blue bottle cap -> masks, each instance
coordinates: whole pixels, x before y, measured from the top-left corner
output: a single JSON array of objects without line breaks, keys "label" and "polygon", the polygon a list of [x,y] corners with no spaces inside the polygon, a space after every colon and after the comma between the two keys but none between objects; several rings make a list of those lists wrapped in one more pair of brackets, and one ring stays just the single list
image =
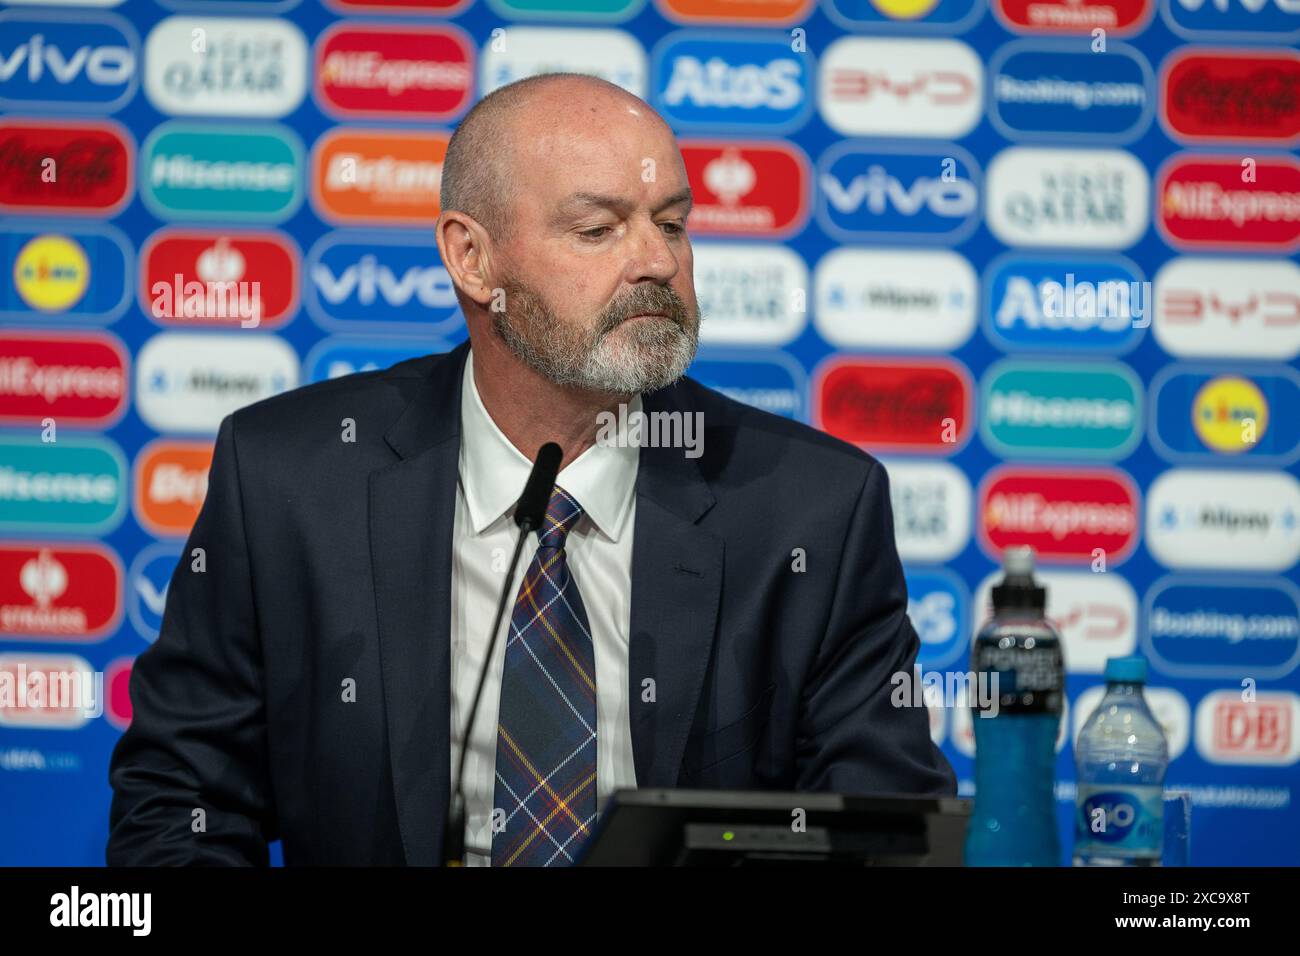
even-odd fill
[{"label": "blue bottle cap", "polygon": [[1146,658],[1139,655],[1121,657],[1112,657],[1107,659],[1104,677],[1107,682],[1145,683],[1147,678],[1148,666]]}]

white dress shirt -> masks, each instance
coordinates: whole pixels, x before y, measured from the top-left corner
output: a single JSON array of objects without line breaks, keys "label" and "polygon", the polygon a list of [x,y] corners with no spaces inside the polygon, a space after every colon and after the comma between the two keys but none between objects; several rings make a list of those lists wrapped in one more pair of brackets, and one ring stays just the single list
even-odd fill
[{"label": "white dress shirt", "polygon": [[[639,448],[595,444],[561,470],[556,482],[578,501],[585,512],[567,536],[565,549],[569,570],[580,591],[592,633],[597,686],[597,814],[615,789],[636,787],[629,717],[628,653],[630,629],[631,563]],[[466,359],[461,398],[461,440],[453,538],[451,626],[451,772],[454,779],[468,716],[507,566],[519,533],[512,514],[533,462],[512,445],[487,412],[474,383],[472,350]],[[499,704],[506,639],[515,597],[539,543],[537,533],[531,532],[520,555],[472,734],[465,767],[467,865],[489,866]],[[641,411],[640,395],[628,403],[629,412]]]}]

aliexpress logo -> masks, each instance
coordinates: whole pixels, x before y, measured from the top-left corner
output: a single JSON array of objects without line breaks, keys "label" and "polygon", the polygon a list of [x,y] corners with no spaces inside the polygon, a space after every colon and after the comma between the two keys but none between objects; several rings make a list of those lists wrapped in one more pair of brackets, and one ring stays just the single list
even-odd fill
[{"label": "aliexpress logo", "polygon": [[1156,179],[1157,224],[1169,243],[1178,247],[1265,251],[1283,255],[1300,248],[1300,161],[1288,156],[1233,157],[1182,153],[1165,162]]},{"label": "aliexpress logo", "polygon": [[342,224],[391,224],[432,227],[438,216],[442,164],[450,137],[446,133],[337,130],[322,135],[313,151],[312,174],[312,199],[322,218]]},{"label": "aliexpress logo", "polygon": [[159,440],[151,443],[141,450],[136,460],[134,482],[134,504],[136,517],[141,526],[156,536],[187,536],[198,516],[206,496],[209,472],[213,454],[213,445],[202,442]]}]

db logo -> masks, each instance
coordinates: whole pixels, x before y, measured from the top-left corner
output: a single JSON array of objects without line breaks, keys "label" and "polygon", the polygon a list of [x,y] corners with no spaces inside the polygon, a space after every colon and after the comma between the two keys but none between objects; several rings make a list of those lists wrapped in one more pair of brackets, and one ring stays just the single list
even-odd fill
[{"label": "db logo", "polygon": [[48,333],[10,332],[0,335],[0,425],[39,426],[46,417],[54,418],[60,425],[102,428],[115,424],[126,410],[128,355],[118,338],[106,333]]},{"label": "db logo", "polygon": [[[297,310],[300,254],[284,234],[268,231],[232,232],[176,229],[159,231],[148,239],[141,250],[140,297],[142,309],[160,324],[170,326],[239,327],[250,320],[241,316],[237,304],[255,299],[257,326],[265,331],[285,324]],[[172,305],[167,309],[153,308],[155,303],[164,300]]]},{"label": "db logo", "polygon": [[444,123],[461,113],[469,104],[473,93],[474,51],[470,38],[458,28],[449,26],[418,27],[409,25],[395,27],[335,25],[322,35],[315,50],[317,97],[323,110],[347,118],[390,119],[418,119]]},{"label": "db logo", "polygon": [[1154,0],[994,0],[994,9],[998,17],[1010,29],[1017,32],[1048,34],[1088,34],[1099,27],[1112,34],[1121,36],[1133,34],[1144,28],[1154,10]]},{"label": "db logo", "polygon": [[978,532],[981,545],[995,559],[1009,546],[1032,546],[1042,560],[1091,564],[1102,551],[1108,568],[1127,558],[1137,544],[1139,493],[1130,478],[1116,469],[1042,469],[1007,466],[994,470],[980,486]]},{"label": "db logo", "polygon": [[787,236],[802,229],[809,214],[810,167],[808,159],[797,147],[779,142],[719,141],[682,141],[681,149],[694,199],[688,225],[691,232],[703,235],[749,235],[771,237]]},{"label": "db logo", "polygon": [[923,361],[899,360],[876,361],[856,359],[833,358],[815,372],[813,389],[817,426],[832,435],[871,450],[952,454],[967,442],[972,421],[971,408],[973,388],[969,372],[957,362],[935,359]]},{"label": "db logo", "polygon": [[134,481],[135,491],[134,504],[137,521],[149,532],[160,537],[187,536],[199,514],[206,494],[214,446],[201,442],[158,440],[146,446],[136,459]]},{"label": "db logo", "polygon": [[1202,756],[1211,763],[1288,766],[1300,759],[1300,742],[1295,731],[1300,721],[1300,696],[1290,692],[1258,692],[1254,700],[1243,700],[1241,690],[1221,690],[1209,693],[1197,707],[1195,722],[1196,745]]},{"label": "db logo", "polygon": [[444,133],[335,130],[320,137],[313,152],[312,197],[321,218],[341,223],[390,224],[432,227],[438,216],[442,164],[450,137]]},{"label": "db logo", "polygon": [[1256,250],[1287,254],[1300,248],[1300,161],[1288,156],[1248,158],[1183,154],[1172,158],[1162,167],[1157,180],[1157,223],[1168,242],[1176,247]]},{"label": "db logo", "polygon": [[1239,139],[1283,148],[1300,140],[1300,54],[1286,50],[1253,50],[1247,52],[1222,49],[1175,52],[1162,67],[1159,99],[1162,119],[1173,137],[1194,143]]},{"label": "db logo", "polygon": [[113,552],[99,544],[67,545],[61,543],[27,544],[0,544],[0,638],[47,641],[86,641],[103,639],[116,630],[122,615],[121,599],[123,574],[120,562]]},{"label": "db logo", "polygon": [[133,147],[125,130],[115,123],[81,121],[76,123],[29,120],[0,119],[0,211],[22,214],[38,213],[113,216],[125,206],[134,188],[132,173]]}]

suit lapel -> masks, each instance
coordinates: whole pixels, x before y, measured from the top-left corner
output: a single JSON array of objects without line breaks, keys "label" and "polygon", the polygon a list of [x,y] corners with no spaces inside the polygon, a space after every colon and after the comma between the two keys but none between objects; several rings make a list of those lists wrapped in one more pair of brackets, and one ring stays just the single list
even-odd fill
[{"label": "suit lapel", "polygon": [[371,473],[369,484],[370,542],[393,784],[400,831],[408,865],[438,865],[450,787],[450,629],[452,547],[460,440],[460,384],[468,343],[443,356],[419,382],[404,412],[383,437],[401,459]]},{"label": "suit lapel", "polygon": [[[629,663],[629,708],[637,785],[641,787],[675,787],[686,741],[697,707],[715,635],[723,570],[723,539],[696,526],[698,519],[714,505],[714,498],[695,460],[685,457],[685,449],[643,446],[640,451],[634,528]],[[643,396],[643,412],[693,412],[683,389],[676,386]]]}]

